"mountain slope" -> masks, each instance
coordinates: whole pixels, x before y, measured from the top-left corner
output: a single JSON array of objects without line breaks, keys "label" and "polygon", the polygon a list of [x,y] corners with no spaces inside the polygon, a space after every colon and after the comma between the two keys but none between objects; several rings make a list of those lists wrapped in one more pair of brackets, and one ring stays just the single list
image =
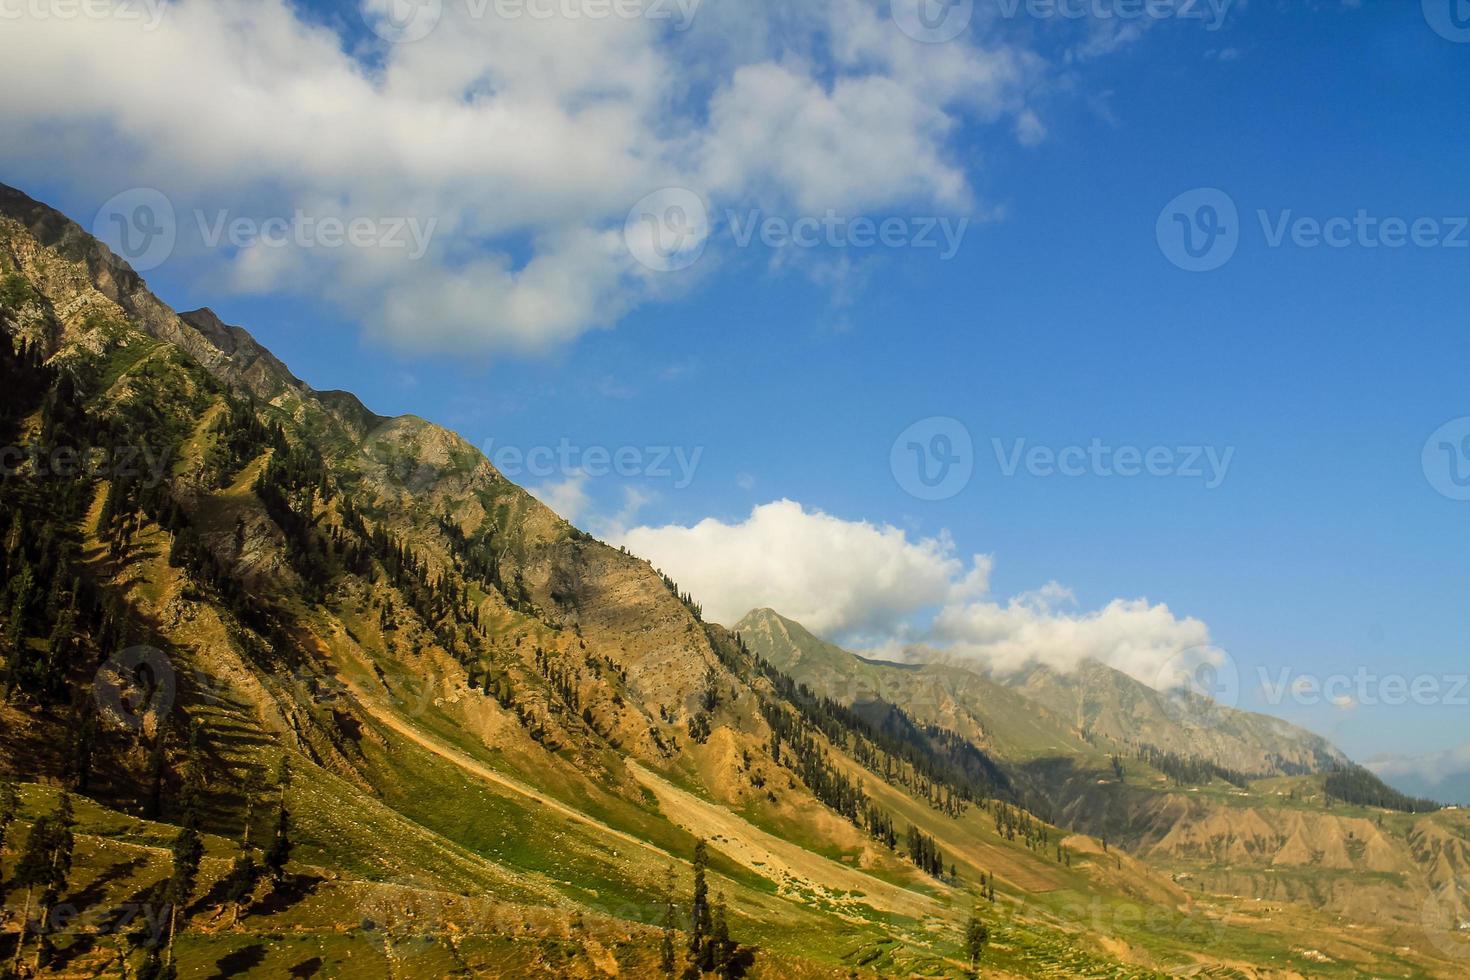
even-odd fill
[{"label": "mountain slope", "polygon": [[[898,664],[865,659],[826,642],[771,610],[753,610],[734,627],[752,650],[827,696],[851,703],[886,700],[921,721],[952,725],[970,723],[982,733],[1004,728],[1002,735],[982,737],[1032,804],[1060,823],[1112,841],[1192,887],[1253,901],[1297,902],[1330,909],[1363,921],[1419,922],[1421,909],[1443,897],[1462,904],[1469,824],[1456,812],[1420,816],[1346,804],[1327,793],[1331,775],[1350,763],[1324,740],[1278,720],[1188,699],[1165,696],[1110,668],[1087,661],[1072,676],[1034,667],[1001,686],[982,673],[951,665]],[[1462,837],[1444,836],[1448,826],[1462,827]]]},{"label": "mountain slope", "polygon": [[1092,660],[1086,660],[1072,674],[1037,665],[1006,679],[1009,686],[1029,699],[1071,720],[1079,730],[1119,742],[1149,745],[1166,752],[1202,757],[1226,768],[1254,775],[1319,772],[1348,762],[1344,755],[1324,739],[1277,718],[1229,708],[1193,693],[1161,693],[1122,672]]},{"label": "mountain slope", "polygon": [[[50,976],[134,975],[147,957],[147,925],[107,926],[111,909],[157,901],[180,826],[198,823],[205,852],[175,947],[183,975],[648,975],[657,969],[665,876],[672,867],[685,929],[696,837],[710,834],[711,891],[722,892],[754,976],[959,975],[958,932],[975,902],[991,925],[997,976],[1132,976],[1173,969],[1240,974],[1239,963],[1312,971],[1298,936],[1336,928],[1304,908],[1276,924],[1233,925],[1234,907],[1210,905],[1151,868],[1023,811],[985,768],[986,753],[1035,738],[1009,734],[1024,706],[980,678],[995,707],[952,711],[957,738],[889,732],[896,715],[865,716],[812,696],[713,624],[647,563],[590,539],[505,479],[465,441],[418,418],[381,419],[345,393],[312,391],[248,336],[205,310],[177,316],[123,263],[60,214],[0,187],[0,428],[23,459],[0,483],[0,642],[7,692],[0,710],[0,765],[24,786],[4,858],[8,869],[70,791],[76,818],[76,857],[60,897],[82,908],[88,925],[27,947]],[[1443,974],[1447,953],[1386,928],[1365,942],[1374,967]],[[242,900],[228,900],[230,862],[246,854],[261,862],[283,806],[294,845],[280,875],[256,877]],[[58,450],[117,464],[128,449],[159,467],[57,466]],[[1161,936],[1137,920],[1143,908],[1181,926]],[[146,676],[119,652],[154,649]],[[1424,838],[1424,850],[1455,854],[1451,835]],[[1105,925],[1072,912],[1088,902],[1108,911]],[[0,956],[21,939],[15,919],[0,935]],[[1069,745],[1077,740],[1048,722],[1037,729]],[[1207,955],[1193,941],[1204,928],[1217,938]]]},{"label": "mountain slope", "polygon": [[847,703],[886,702],[900,705],[920,720],[957,731],[977,744],[1015,760],[1063,754],[1088,755],[1089,748],[1067,721],[975,671],[944,664],[899,664],[865,659],[814,636],[800,624],[769,609],[752,610],[733,627],[753,652],[825,695]]}]

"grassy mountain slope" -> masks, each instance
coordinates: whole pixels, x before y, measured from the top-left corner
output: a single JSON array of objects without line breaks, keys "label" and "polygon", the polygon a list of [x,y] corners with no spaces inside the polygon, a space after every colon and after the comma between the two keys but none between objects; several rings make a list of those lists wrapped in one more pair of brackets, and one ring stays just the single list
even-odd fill
[{"label": "grassy mountain slope", "polygon": [[[1085,754],[1090,746],[980,677],[995,705],[944,704],[952,740],[822,702],[753,655],[735,635],[711,624],[647,563],[589,538],[506,480],[463,439],[416,418],[381,419],[347,393],[312,391],[245,333],[204,310],[177,316],[123,263],[60,214],[0,187],[0,427],[26,457],[0,484],[0,650],[5,660],[0,770],[22,784],[21,805],[0,857],[11,917],[0,933],[0,958],[21,938],[17,862],[66,789],[75,805],[76,858],[57,899],[80,913],[39,952],[46,976],[120,976],[143,963],[179,823],[197,818],[206,849],[175,949],[181,976],[644,976],[656,973],[664,876],[672,867],[685,929],[695,839],[710,838],[711,888],[724,894],[753,976],[960,975],[959,930],[974,905],[993,928],[987,960],[996,976],[1295,975],[1445,975],[1453,952],[1370,929],[1324,966],[1300,937],[1342,931],[1304,908],[1268,923],[1224,899],[1204,900],[1142,862],[1020,810],[984,762],[1045,737]],[[289,812],[293,850],[278,879],[256,878],[241,902],[227,901],[230,861],[245,853],[263,861],[279,804]],[[144,644],[162,652],[150,685],[123,677],[115,656]],[[136,448],[158,468],[57,466],[58,448],[105,460]],[[1455,854],[1453,823],[1420,847]]]},{"label": "grassy mountain slope", "polygon": [[1230,708],[1191,693],[1162,693],[1111,667],[1091,660],[1082,662],[1074,672],[1066,673],[1036,665],[1005,682],[1029,699],[1070,720],[1079,730],[1116,741],[1146,744],[1167,752],[1203,757],[1229,769],[1250,774],[1273,775],[1291,772],[1319,772],[1348,760],[1323,738],[1276,718]]},{"label": "grassy mountain slope", "polygon": [[[1009,739],[1028,738],[1020,747],[1003,737],[985,741],[1032,802],[1062,824],[1109,839],[1205,901],[1272,902],[1327,909],[1363,924],[1391,922],[1409,932],[1422,927],[1426,908],[1448,917],[1465,911],[1470,823],[1460,811],[1418,815],[1344,803],[1327,792],[1329,776],[1344,758],[1324,740],[1274,719],[1168,698],[1109,668],[1089,662],[1071,676],[1036,668],[1005,687],[958,666],[897,664],[865,659],[824,641],[772,610],[755,610],[734,627],[752,650],[828,696],[851,702],[887,700],[922,721],[951,725],[966,721],[985,732],[1001,717]],[[1201,761],[1250,763],[1268,775],[1248,779]],[[1030,709],[1028,723],[1011,720]],[[1141,748],[1167,746],[1155,754]]]},{"label": "grassy mountain slope", "polygon": [[1015,760],[1058,755],[1088,755],[1088,746],[1064,717],[1059,717],[974,671],[943,664],[905,665],[867,660],[814,636],[800,624],[768,609],[754,610],[733,627],[755,653],[824,694],[849,703],[885,701],[900,704],[921,720],[955,730],[983,747]]}]

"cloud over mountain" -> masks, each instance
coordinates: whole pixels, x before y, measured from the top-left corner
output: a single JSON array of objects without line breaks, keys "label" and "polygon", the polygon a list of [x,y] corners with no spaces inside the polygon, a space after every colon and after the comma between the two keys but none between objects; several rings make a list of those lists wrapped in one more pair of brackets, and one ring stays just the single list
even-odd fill
[{"label": "cloud over mountain", "polygon": [[948,535],[914,539],[898,527],[842,519],[787,499],[755,507],[744,521],[730,523],[710,518],[691,526],[637,527],[623,533],[617,541],[662,568],[704,605],[708,618],[731,624],[752,608],[771,607],[823,635],[897,658],[912,644],[922,644],[926,658],[936,653],[978,661],[1006,673],[1037,662],[1065,671],[1092,658],[1154,685],[1168,664],[1190,650],[1206,661],[1216,656],[1207,625],[1197,619],[1177,616],[1167,606],[1142,599],[1114,599],[1098,610],[1080,611],[1071,591],[1053,581],[1032,592],[1001,599],[990,592],[991,557],[980,554],[962,561]]},{"label": "cloud over mountain", "polygon": [[[635,263],[621,234],[631,206],[653,190],[673,185],[693,189],[714,208],[743,204],[821,212],[914,206],[962,213],[972,206],[970,179],[953,143],[963,124],[1012,118],[1034,133],[1024,94],[1042,62],[1017,46],[964,39],[945,45],[921,45],[898,30],[881,4],[855,0],[820,0],[794,12],[781,4],[740,6],[739,30],[717,5],[646,5],[670,16],[609,16],[531,16],[529,5],[445,1],[432,31],[407,43],[387,43],[355,19],[353,6],[332,16],[280,0],[180,0],[132,7],[158,16],[112,16],[13,18],[0,33],[0,122],[10,134],[0,158],[12,176],[64,181],[98,203],[142,183],[163,191],[175,210],[179,234],[172,262],[194,261],[220,285],[247,292],[322,296],[384,339],[428,350],[541,350],[614,323],[627,311],[681,287]],[[195,211],[212,216],[220,209],[257,221],[286,217],[433,221],[433,234],[421,259],[402,249],[290,243],[211,247],[202,242]],[[376,23],[388,5],[375,1],[364,8]]]}]

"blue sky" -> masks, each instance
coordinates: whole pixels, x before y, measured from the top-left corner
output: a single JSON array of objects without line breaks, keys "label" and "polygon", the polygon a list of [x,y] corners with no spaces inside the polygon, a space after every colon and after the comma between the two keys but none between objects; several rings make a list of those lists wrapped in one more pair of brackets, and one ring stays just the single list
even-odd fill
[{"label": "blue sky", "polygon": [[[699,453],[692,478],[558,473],[521,480],[607,538],[636,542],[719,609],[762,599],[870,650],[915,644],[996,657],[1059,637],[1122,647],[1112,662],[1151,671],[1162,648],[1201,640],[1234,660],[1244,707],[1265,708],[1329,735],[1355,757],[1425,754],[1470,742],[1470,690],[1449,696],[1470,661],[1470,503],[1438,493],[1420,458],[1432,432],[1470,414],[1470,230],[1458,230],[1458,247],[1271,246],[1268,226],[1300,218],[1431,219],[1442,243],[1468,214],[1470,46],[1436,33],[1418,4],[1254,3],[1233,5],[1216,31],[1196,21],[1005,18],[983,2],[967,33],[944,45],[881,37],[865,60],[842,55],[837,20],[858,9],[888,28],[886,6],[841,5],[815,27],[785,4],[727,6],[706,0],[687,32],[659,30],[635,39],[682,73],[630,98],[661,162],[618,183],[590,227],[614,235],[641,192],[675,184],[698,191],[714,224],[701,259],[683,272],[620,271],[624,285],[582,297],[578,313],[501,325],[492,292],[444,314],[394,276],[377,279],[363,266],[310,266],[307,281],[245,264],[236,251],[181,248],[146,276],[177,309],[206,305],[251,330],[315,387],[352,389],[380,414],[412,412],[451,427],[481,447],[631,447]],[[3,143],[4,179],[88,222],[110,196],[133,185],[162,188],[179,210],[225,208],[259,216],[321,198],[333,165],[290,146],[272,167],[252,161],[164,160],[149,144],[179,138],[160,122],[111,109],[124,150],[90,166],[55,161],[101,97],[81,83],[47,104],[48,120],[0,112],[41,139]],[[464,198],[450,188],[432,260],[451,271],[493,254],[513,269],[562,248],[567,228],[545,217],[591,206],[571,165],[542,184],[503,178],[509,201]],[[969,220],[957,254],[946,262],[932,248],[738,247],[724,216],[821,217],[830,205],[843,217]],[[1096,440],[1111,447],[1234,450],[1217,488],[1189,476],[1004,475],[992,439],[1059,451]],[[948,500],[924,501],[905,491],[889,462],[899,432],[930,416],[958,419],[973,441],[973,477]],[[1158,219],[1173,198],[1202,187],[1221,190],[1238,211],[1236,253],[1213,272],[1184,272],[1159,244]],[[1446,694],[1422,705],[1323,704],[1261,702],[1258,668],[1323,677],[1360,671],[1437,679]],[[417,64],[367,30],[353,3],[279,8],[282,23],[329,25],[346,57],[381,94]],[[845,81],[876,77],[913,96],[922,124],[868,115],[890,89],[867,90],[838,122],[845,136],[804,145]],[[363,166],[341,196],[415,214],[418,186]],[[917,68],[956,46],[978,51],[1007,78],[972,98],[976,76]],[[737,66],[778,66],[774,108],[721,128],[763,94]],[[891,126],[874,144],[831,149],[857,125]],[[463,216],[514,205],[535,216],[478,224]],[[780,109],[813,94],[820,105],[790,124]],[[1148,600],[1144,608],[1094,616],[1115,600]],[[976,554],[990,556],[980,585],[965,582]],[[405,149],[385,136],[383,172]],[[697,132],[703,148],[690,163],[681,139]],[[561,103],[604,97],[569,85]],[[412,152],[438,153],[430,128]],[[517,83],[490,70],[496,95]],[[796,510],[752,514],[784,499]]]}]

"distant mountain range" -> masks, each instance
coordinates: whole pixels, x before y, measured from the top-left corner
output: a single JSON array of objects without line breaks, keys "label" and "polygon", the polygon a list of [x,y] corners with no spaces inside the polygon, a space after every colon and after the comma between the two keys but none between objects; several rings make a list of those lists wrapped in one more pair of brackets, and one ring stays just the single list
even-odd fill
[{"label": "distant mountain range", "polygon": [[1384,755],[1367,760],[1364,765],[1388,783],[1403,792],[1436,800],[1445,804],[1470,806],[1470,744],[1458,748],[1420,756]]},{"label": "distant mountain range", "polygon": [[[734,627],[758,653],[823,690],[836,690],[859,679],[876,695],[924,705],[920,710],[950,721],[965,704],[992,719],[988,727],[1010,755],[1021,759],[1073,748],[1079,740],[1101,739],[1150,745],[1162,751],[1196,756],[1236,771],[1261,776],[1322,772],[1349,762],[1346,757],[1324,739],[1281,720],[1225,707],[1198,696],[1162,693],[1111,667],[1089,659],[1069,674],[1039,665],[1008,676],[997,676],[979,665],[891,663],[864,659],[818,639],[796,623],[765,609],[752,611]],[[947,714],[937,711],[943,690],[948,696]]]}]

